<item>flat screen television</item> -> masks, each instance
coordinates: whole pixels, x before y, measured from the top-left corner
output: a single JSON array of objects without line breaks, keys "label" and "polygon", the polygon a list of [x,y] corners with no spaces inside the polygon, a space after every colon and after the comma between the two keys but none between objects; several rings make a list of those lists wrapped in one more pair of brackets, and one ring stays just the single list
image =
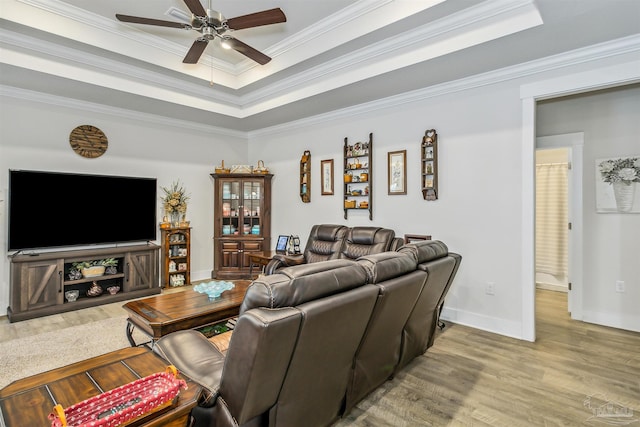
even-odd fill
[{"label": "flat screen television", "polygon": [[9,170],[8,209],[8,251],[14,251],[89,245],[124,243],[155,240],[157,224],[157,183],[155,178],[112,176],[39,171]]}]

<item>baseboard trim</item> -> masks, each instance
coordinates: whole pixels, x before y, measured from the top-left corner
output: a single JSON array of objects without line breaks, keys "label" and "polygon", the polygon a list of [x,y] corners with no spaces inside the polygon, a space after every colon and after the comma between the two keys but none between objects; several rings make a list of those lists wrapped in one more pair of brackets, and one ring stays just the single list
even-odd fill
[{"label": "baseboard trim", "polygon": [[636,332],[640,332],[640,315],[627,315],[629,314],[622,315],[618,313],[608,313],[604,312],[583,310],[583,321],[586,322],[614,328],[622,329]]},{"label": "baseboard trim", "polygon": [[522,326],[520,322],[503,319],[470,312],[453,309],[444,307],[441,315],[441,319],[446,322],[447,321],[458,324],[517,339],[521,340],[525,340],[523,333]]}]

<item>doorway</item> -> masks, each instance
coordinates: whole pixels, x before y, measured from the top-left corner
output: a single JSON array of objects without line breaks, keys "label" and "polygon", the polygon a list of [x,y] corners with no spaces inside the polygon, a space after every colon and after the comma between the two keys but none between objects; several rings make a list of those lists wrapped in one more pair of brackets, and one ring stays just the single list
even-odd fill
[{"label": "doorway", "polygon": [[536,250],[535,273],[536,288],[567,293],[569,280],[568,270],[569,204],[568,176],[571,165],[569,161],[569,148],[564,147],[548,149],[536,149],[536,156]]},{"label": "doorway", "polygon": [[572,319],[582,320],[582,169],[583,133],[573,133],[536,138],[535,215],[535,277],[536,289],[545,289],[567,293],[567,306]]}]

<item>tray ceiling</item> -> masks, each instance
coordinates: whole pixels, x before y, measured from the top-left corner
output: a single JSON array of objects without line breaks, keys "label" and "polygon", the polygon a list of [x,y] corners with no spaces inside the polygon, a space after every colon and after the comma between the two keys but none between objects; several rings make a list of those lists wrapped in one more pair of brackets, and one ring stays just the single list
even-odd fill
[{"label": "tray ceiling", "polygon": [[[180,22],[180,15],[190,13],[183,0],[89,1],[81,0],[2,0],[0,11],[0,85],[57,95],[243,131],[255,130],[367,102],[632,35],[640,33],[640,2],[633,0],[591,0],[569,1],[547,0],[329,0],[253,1],[213,0],[210,7],[229,18],[278,7],[284,11],[287,22],[234,31],[232,36],[272,57],[272,61],[262,66],[233,50],[222,49],[217,40],[211,41],[197,64],[182,64],[182,59],[199,33],[189,30],[122,23],[115,18],[116,13]],[[209,0],[200,1],[206,10]]]}]

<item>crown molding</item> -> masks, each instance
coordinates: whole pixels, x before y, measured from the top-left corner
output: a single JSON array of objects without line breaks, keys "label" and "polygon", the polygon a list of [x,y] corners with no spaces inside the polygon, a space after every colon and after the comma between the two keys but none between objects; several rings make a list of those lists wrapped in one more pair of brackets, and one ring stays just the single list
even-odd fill
[{"label": "crown molding", "polygon": [[183,120],[175,119],[153,114],[136,111],[85,101],[18,88],[8,86],[4,85],[0,85],[0,97],[8,97],[27,101],[96,113],[102,115],[108,115],[132,121],[136,121],[188,130],[193,131],[197,131],[214,135],[227,136],[244,139],[248,137],[247,132],[240,131]]},{"label": "crown molding", "polygon": [[341,109],[307,118],[249,132],[249,139],[270,135],[294,131],[316,125],[353,118],[381,110],[392,109],[402,105],[420,102],[433,98],[457,92],[474,89],[516,79],[595,61],[640,52],[640,35],[635,35],[552,56],[538,60],[528,62],[429,87]]},{"label": "crown molding", "polygon": [[311,126],[364,115],[375,111],[392,108],[406,104],[413,103],[448,94],[495,84],[506,81],[548,72],[572,66],[640,52],[640,35],[635,35],[595,45],[489,72],[458,80],[436,85],[362,104],[337,110],[327,113],[249,132],[239,131],[170,118],[61,97],[0,85],[0,96],[10,97],[104,114],[151,123],[202,131],[209,133],[250,139],[261,136],[293,131]]}]

